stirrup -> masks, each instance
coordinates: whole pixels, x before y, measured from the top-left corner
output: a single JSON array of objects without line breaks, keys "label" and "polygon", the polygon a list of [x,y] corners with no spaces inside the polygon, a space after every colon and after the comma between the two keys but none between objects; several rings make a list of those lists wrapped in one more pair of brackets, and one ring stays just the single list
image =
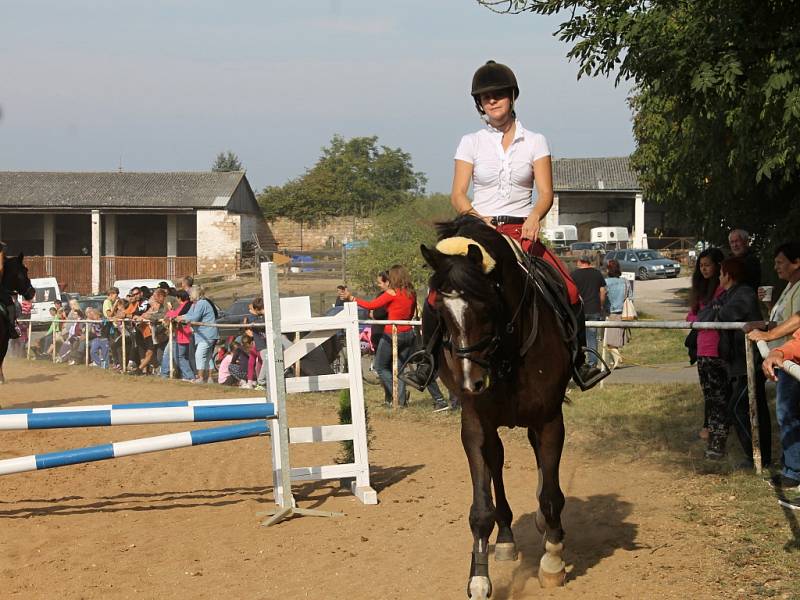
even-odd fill
[{"label": "stirrup", "polygon": [[602,369],[597,369],[598,373],[585,380],[580,376],[579,367],[573,367],[573,380],[575,381],[582,391],[586,391],[610,375],[611,371],[607,364],[596,350],[584,346],[581,350],[585,353],[589,353],[594,355],[602,366]]},{"label": "stirrup", "polygon": [[398,378],[419,391],[424,391],[434,378],[436,369],[433,356],[428,351],[423,349],[413,353],[400,368]]}]

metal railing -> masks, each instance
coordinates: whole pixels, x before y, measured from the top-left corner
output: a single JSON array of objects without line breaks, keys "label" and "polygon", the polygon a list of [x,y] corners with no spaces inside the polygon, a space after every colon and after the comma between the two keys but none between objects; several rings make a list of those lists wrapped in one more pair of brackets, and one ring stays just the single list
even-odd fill
[{"label": "metal railing", "polygon": [[[670,329],[693,330],[745,330],[746,322],[699,322],[677,321],[587,321],[586,326],[597,329]],[[757,406],[756,402],[755,359],[753,349],[755,343],[745,337],[745,353],[751,434],[755,471],[760,473],[762,469],[762,460],[760,451]],[[399,404],[398,391],[398,373],[399,369],[398,334],[397,327],[405,325],[416,327],[422,325],[420,320],[381,320],[367,319],[358,322],[364,325],[391,325],[392,361],[392,388],[393,406],[396,410]],[[183,325],[215,327],[219,329],[227,329],[264,328],[264,323],[218,324],[195,322],[177,322]],[[59,324],[75,323],[92,324],[102,324],[110,321],[116,325],[124,323],[142,324],[143,320],[125,319],[91,320],[86,319],[72,320],[58,320]],[[170,354],[169,369],[170,379],[174,376],[174,320],[166,320],[168,338],[167,345]],[[127,367],[126,346],[127,327],[118,327],[121,333],[122,371],[126,372]],[[787,373],[800,380],[800,365],[785,359],[781,368]],[[34,321],[19,318],[19,322],[28,322],[27,358],[30,359],[32,326]],[[89,328],[85,327],[83,332],[85,343],[85,364],[89,365]],[[770,350],[765,342],[758,342],[757,347],[762,357],[766,357]],[[56,344],[52,343],[52,361],[56,363]],[[144,320],[153,327],[156,322]],[[294,368],[299,374],[299,364],[295,364]],[[44,325],[53,321],[38,321]]]}]

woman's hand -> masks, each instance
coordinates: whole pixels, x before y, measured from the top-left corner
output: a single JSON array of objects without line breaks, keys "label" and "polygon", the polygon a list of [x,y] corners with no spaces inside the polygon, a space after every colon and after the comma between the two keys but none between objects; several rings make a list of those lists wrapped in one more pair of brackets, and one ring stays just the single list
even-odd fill
[{"label": "woman's hand", "polygon": [[[749,333],[760,330],[764,330],[768,329],[766,321],[753,321],[746,323],[744,329],[745,333]],[[754,341],[759,341],[752,338],[749,338]]]},{"label": "woman's hand", "polygon": [[527,239],[533,242],[538,241],[540,228],[540,222],[538,216],[534,215],[530,215],[522,225],[521,235],[522,239]]},{"label": "woman's hand", "polygon": [[766,377],[772,381],[776,381],[777,377],[774,370],[783,366],[783,353],[778,350],[774,350],[762,361],[762,369]]}]

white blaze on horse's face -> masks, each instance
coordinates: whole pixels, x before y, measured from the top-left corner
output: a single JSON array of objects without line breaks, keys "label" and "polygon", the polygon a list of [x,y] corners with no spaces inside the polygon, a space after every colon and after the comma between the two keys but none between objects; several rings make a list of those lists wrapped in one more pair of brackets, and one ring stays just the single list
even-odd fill
[{"label": "white blaze on horse's face", "polygon": [[[466,313],[468,306],[467,302],[457,293],[444,295],[443,303],[445,307],[451,314],[459,330],[457,345],[462,347],[467,346],[466,333]],[[471,364],[469,359],[465,357],[461,359],[464,381],[468,387],[471,380],[470,375]]]}]

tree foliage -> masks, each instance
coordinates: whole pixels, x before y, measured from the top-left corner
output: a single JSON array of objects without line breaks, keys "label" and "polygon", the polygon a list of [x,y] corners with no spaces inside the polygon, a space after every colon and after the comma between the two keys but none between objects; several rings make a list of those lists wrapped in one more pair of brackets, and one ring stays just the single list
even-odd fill
[{"label": "tree foliage", "polygon": [[380,212],[405,203],[424,194],[426,179],[422,173],[414,172],[411,157],[408,153],[385,146],[378,146],[378,137],[358,137],[346,140],[341,135],[335,135],[315,165],[304,174],[282,186],[265,188],[258,200],[267,218],[287,217],[299,222],[320,223],[331,217],[349,215],[366,216]]},{"label": "tree foliage", "polygon": [[368,246],[348,254],[347,271],[354,289],[373,290],[376,275],[394,264],[403,264],[409,271],[415,286],[420,292],[424,292],[430,273],[419,251],[420,244],[433,245],[437,242],[433,223],[454,218],[455,213],[451,206],[449,197],[443,194],[434,194],[427,197],[415,199],[376,216],[370,233]]},{"label": "tree foliage", "polygon": [[798,196],[800,176],[800,12],[791,0],[514,0],[478,2],[500,12],[530,12],[546,15],[562,13],[569,15],[556,32],[559,39],[572,45],[566,56],[578,63],[578,76],[616,75],[615,82],[630,80],[635,84],[630,104],[634,112],[634,134],[637,144],[632,160],[647,200],[665,204],[673,220],[689,224],[697,235],[721,243],[730,227],[743,227],[757,234],[758,241],[766,246],[797,235],[800,219]]},{"label": "tree foliage", "polygon": [[239,171],[243,170],[243,167],[238,156],[230,150],[226,152],[221,152],[218,154],[212,167],[212,172],[222,172]]}]

